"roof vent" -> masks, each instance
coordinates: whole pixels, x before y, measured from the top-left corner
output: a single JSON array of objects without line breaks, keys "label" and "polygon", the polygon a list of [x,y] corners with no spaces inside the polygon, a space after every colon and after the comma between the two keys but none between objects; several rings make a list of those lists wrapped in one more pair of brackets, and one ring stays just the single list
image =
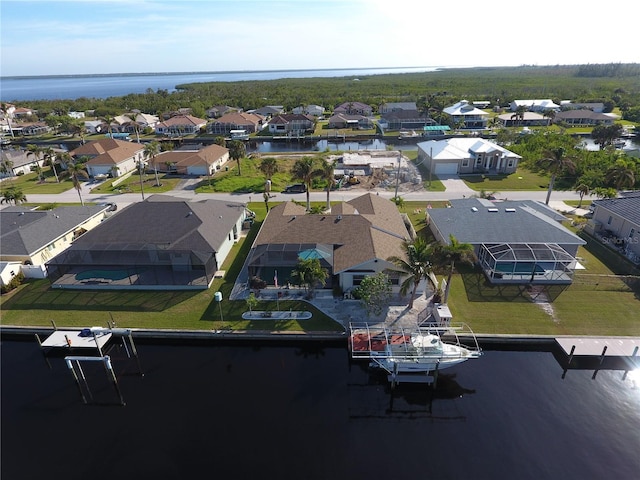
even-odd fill
[{"label": "roof vent", "polygon": [[496,208],[490,208],[489,207],[488,212],[494,213],[498,212],[498,209]]},{"label": "roof vent", "polygon": [[505,208],[505,212],[513,213],[517,211],[516,210],[515,208]]},{"label": "roof vent", "polygon": [[337,219],[340,220],[342,219],[342,215],[338,215]]},{"label": "roof vent", "polygon": [[474,206],[474,207],[471,208],[471,211],[476,212],[478,211],[478,208]]}]

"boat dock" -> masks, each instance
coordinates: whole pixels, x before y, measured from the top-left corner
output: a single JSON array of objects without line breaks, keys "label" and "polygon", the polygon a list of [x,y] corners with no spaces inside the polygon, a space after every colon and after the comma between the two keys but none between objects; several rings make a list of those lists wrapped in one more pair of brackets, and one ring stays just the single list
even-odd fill
[{"label": "boat dock", "polygon": [[625,358],[630,359],[637,356],[640,349],[640,338],[626,337],[592,338],[594,337],[558,337],[555,340],[569,358],[569,362],[574,357],[599,357],[597,358],[612,357]]}]

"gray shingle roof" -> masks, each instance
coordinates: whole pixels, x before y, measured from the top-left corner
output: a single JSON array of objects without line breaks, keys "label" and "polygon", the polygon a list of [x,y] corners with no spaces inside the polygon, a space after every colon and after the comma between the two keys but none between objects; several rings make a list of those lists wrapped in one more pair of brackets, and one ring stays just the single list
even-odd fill
[{"label": "gray shingle roof", "polygon": [[597,200],[594,202],[598,207],[606,209],[615,214],[626,219],[628,221],[636,225],[640,225],[640,191],[636,194],[628,193],[621,198]]},{"label": "gray shingle roof", "polygon": [[433,228],[437,228],[446,240],[452,233],[459,242],[474,244],[491,243],[549,243],[581,245],[585,244],[584,240],[571,232],[559,223],[556,216],[548,216],[542,207],[531,205],[531,202],[522,202],[510,201],[493,203],[489,201],[472,198],[451,201],[453,208],[432,209],[428,210]]}]

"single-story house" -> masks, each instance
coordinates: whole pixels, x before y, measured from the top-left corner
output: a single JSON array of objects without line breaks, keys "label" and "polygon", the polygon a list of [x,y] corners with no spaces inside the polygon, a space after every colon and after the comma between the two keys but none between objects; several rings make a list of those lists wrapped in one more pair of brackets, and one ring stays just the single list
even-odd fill
[{"label": "single-story house", "polygon": [[231,130],[244,130],[248,133],[254,133],[262,129],[265,119],[261,116],[256,114],[243,112],[231,112],[225,114],[207,125],[207,132],[211,134],[228,135]]},{"label": "single-story house", "polygon": [[217,105],[219,106],[214,106],[210,108],[206,111],[207,118],[219,118],[228,113],[237,112],[241,111],[241,109],[236,107],[232,107],[224,105]]},{"label": "single-story house", "polygon": [[190,115],[176,115],[155,125],[155,133],[161,135],[177,136],[191,134],[195,134],[199,133],[201,129],[207,125],[207,120],[194,117]]},{"label": "single-story house", "polygon": [[313,117],[301,114],[280,114],[273,117],[268,124],[268,132],[275,134],[303,134],[309,131],[313,131],[314,125],[314,121]]},{"label": "single-story house", "polygon": [[489,117],[488,113],[478,108],[471,104],[466,100],[462,100],[450,106],[443,109],[443,113],[449,117],[454,125],[461,124],[463,129],[482,129],[486,128]]},{"label": "single-story house", "polygon": [[28,151],[20,149],[3,149],[0,152],[0,163],[6,166],[6,172],[0,172],[0,178],[10,177],[18,175],[27,174],[32,172],[32,168],[37,164],[42,168],[44,165],[44,157],[31,154]]},{"label": "single-story house", "polygon": [[[329,274],[325,288],[340,288],[346,292],[359,285],[364,278],[382,271],[389,271],[393,292],[398,292],[404,277],[388,259],[393,256],[404,257],[403,242],[411,237],[405,223],[394,202],[369,193],[346,202],[334,204],[328,214],[307,214],[304,206],[289,202],[279,204],[270,210],[253,244],[247,260],[248,276],[260,278],[273,286],[277,277],[280,285],[296,282],[290,275],[300,259],[317,258]],[[421,284],[420,293],[424,292],[425,285]]]},{"label": "single-story house", "polygon": [[437,123],[425,114],[420,112],[417,110],[395,110],[391,112],[383,114],[378,122],[380,126],[383,130],[394,131],[407,129],[412,130],[422,130],[425,126],[434,125]]},{"label": "single-story house", "polygon": [[604,113],[605,106],[603,102],[578,103],[574,103],[570,101],[561,101],[561,110],[574,110],[587,109],[597,113]]},{"label": "single-story house", "polygon": [[178,150],[166,151],[156,155],[154,159],[149,159],[149,168],[161,172],[167,172],[200,176],[212,175],[216,170],[220,170],[225,163],[229,161],[229,149],[216,144],[213,144],[199,150]]},{"label": "single-story house", "polygon": [[292,113],[310,115],[314,117],[319,117],[323,116],[325,112],[325,108],[319,105],[310,104],[306,106],[299,106],[292,109]]},{"label": "single-story house", "polygon": [[21,262],[8,262],[0,261],[0,285],[5,286],[9,284],[13,278],[21,272]]},{"label": "single-story house", "polygon": [[250,113],[266,118],[270,118],[276,115],[282,114],[285,110],[284,106],[278,105],[269,105],[250,111]]},{"label": "single-story house", "polygon": [[636,263],[640,265],[640,191],[622,192],[620,197],[612,199],[605,199],[593,201],[594,209],[593,215],[585,227],[586,232],[596,236],[605,244],[616,249]]},{"label": "single-story house", "polygon": [[134,170],[138,167],[139,162],[144,162],[144,146],[141,144],[109,138],[102,139],[90,142],[75,149],[70,152],[71,156],[77,159],[81,157],[90,157],[86,164],[87,171],[91,177],[95,177],[99,175],[108,175],[117,177]]},{"label": "single-story house", "polygon": [[371,116],[373,112],[373,108],[369,105],[359,102],[345,102],[335,107],[333,113],[334,115],[339,114],[356,115],[367,116]]},{"label": "single-story house", "polygon": [[238,241],[247,212],[244,204],[218,200],[187,201],[179,198],[162,195],[154,195],[141,202],[131,204],[99,226],[81,237],[67,250],[46,264],[48,274],[54,288],[144,289],[150,290],[207,289],[234,245]]},{"label": "single-story house", "polygon": [[459,242],[473,245],[479,263],[488,280],[494,284],[510,283],[517,284],[571,284],[574,271],[578,266],[576,259],[578,247],[587,243],[561,224],[566,218],[542,203],[533,201],[511,201],[495,202],[478,198],[451,200],[450,208],[426,209],[426,220],[437,241],[448,245],[452,234]]},{"label": "single-story house", "polygon": [[596,125],[612,125],[619,117],[614,114],[597,113],[591,110],[583,109],[579,109],[575,110],[570,110],[557,112],[554,117],[554,123],[562,122],[571,125],[583,125],[587,126]]},{"label": "single-story house", "polygon": [[556,104],[550,99],[522,99],[520,100],[515,100],[510,103],[510,110],[514,112],[518,110],[519,107],[525,107],[529,111],[543,112],[548,110],[552,110],[556,111],[560,110],[560,105]]},{"label": "single-story house", "polygon": [[480,138],[451,138],[444,140],[434,140],[418,143],[418,154],[417,163],[423,163],[434,175],[448,175],[477,173],[481,172],[490,174],[507,173],[512,173],[516,171],[520,156],[488,140]]},{"label": "single-story house", "polygon": [[108,130],[108,126],[101,120],[89,120],[84,122],[84,126],[88,134],[92,134],[101,133]]},{"label": "single-story house", "polygon": [[418,110],[416,102],[388,102],[380,105],[378,109],[378,114],[384,114],[401,111],[416,111]]},{"label": "single-story house", "polygon": [[351,114],[339,113],[331,116],[328,120],[328,128],[333,129],[347,129],[347,128],[356,130],[359,129],[370,129],[374,127],[372,120],[368,117],[356,114]]},{"label": "single-story house", "polygon": [[525,126],[529,127],[534,126],[548,126],[552,119],[539,113],[526,111],[522,114],[521,118],[517,113],[505,113],[498,116],[498,119],[504,127],[512,127]]},{"label": "single-story house", "polygon": [[0,211],[1,230],[0,235],[0,261],[17,262],[21,264],[22,273],[29,278],[44,278],[44,264],[66,249],[82,235],[96,227],[106,218],[108,206],[104,205],[92,206],[78,206],[58,207],[50,211],[33,210],[20,206],[14,206],[6,208]]}]

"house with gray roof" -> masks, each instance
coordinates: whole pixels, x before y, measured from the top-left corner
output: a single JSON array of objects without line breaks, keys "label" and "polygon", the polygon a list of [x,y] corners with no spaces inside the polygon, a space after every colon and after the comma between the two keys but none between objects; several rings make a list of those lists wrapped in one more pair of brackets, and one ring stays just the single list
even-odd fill
[{"label": "house with gray roof", "polygon": [[509,201],[495,202],[478,198],[451,200],[451,208],[427,209],[426,218],[430,229],[439,243],[450,244],[451,235],[461,242],[473,245],[480,266],[489,281],[494,284],[570,284],[577,265],[576,256],[579,246],[587,243],[563,226],[560,222],[567,219],[542,203],[531,201]]},{"label": "house with gray roof", "polygon": [[11,262],[18,262],[21,266],[22,273],[28,278],[44,278],[44,264],[70,247],[72,243],[84,234],[98,226],[106,218],[108,205],[91,206],[78,206],[58,207],[52,210],[32,210],[26,207],[18,206],[9,207],[0,211],[0,261]]},{"label": "house with gray roof", "polygon": [[585,125],[589,126],[596,125],[612,125],[619,117],[614,114],[599,113],[586,109],[578,109],[574,110],[569,110],[558,112],[555,115],[553,120],[555,124],[562,122],[571,125]]},{"label": "house with gray roof", "polygon": [[622,192],[619,198],[597,200],[593,202],[594,206],[593,215],[585,227],[586,232],[597,237],[605,244],[631,259],[636,264],[640,265],[640,190],[631,192]]},{"label": "house with gray roof", "polygon": [[[291,202],[281,203],[270,210],[252,246],[247,262],[249,276],[258,276],[272,286],[277,276],[281,285],[292,282],[291,272],[300,259],[317,258],[329,274],[326,288],[338,286],[346,292],[355,287],[367,276],[383,271],[390,271],[393,291],[398,292],[404,277],[388,259],[392,256],[404,257],[403,242],[411,238],[406,224],[394,203],[382,197],[369,193],[348,201],[333,205],[330,212],[321,214],[308,214],[303,206]],[[424,291],[424,285],[420,285],[420,294]]]},{"label": "house with gray roof", "polygon": [[382,114],[378,123],[383,130],[392,131],[408,129],[409,130],[422,130],[426,126],[436,125],[436,122],[425,114],[415,109],[413,110],[397,110]]},{"label": "house with gray roof", "polygon": [[142,289],[151,290],[208,289],[234,244],[238,241],[246,214],[245,204],[218,200],[189,201],[165,195],[154,195],[141,202],[132,204],[74,242],[70,248],[45,264],[54,288]]},{"label": "house with gray roof", "polygon": [[387,102],[380,105],[378,109],[378,113],[383,114],[394,112],[407,110],[412,111],[418,110],[416,102]]}]

